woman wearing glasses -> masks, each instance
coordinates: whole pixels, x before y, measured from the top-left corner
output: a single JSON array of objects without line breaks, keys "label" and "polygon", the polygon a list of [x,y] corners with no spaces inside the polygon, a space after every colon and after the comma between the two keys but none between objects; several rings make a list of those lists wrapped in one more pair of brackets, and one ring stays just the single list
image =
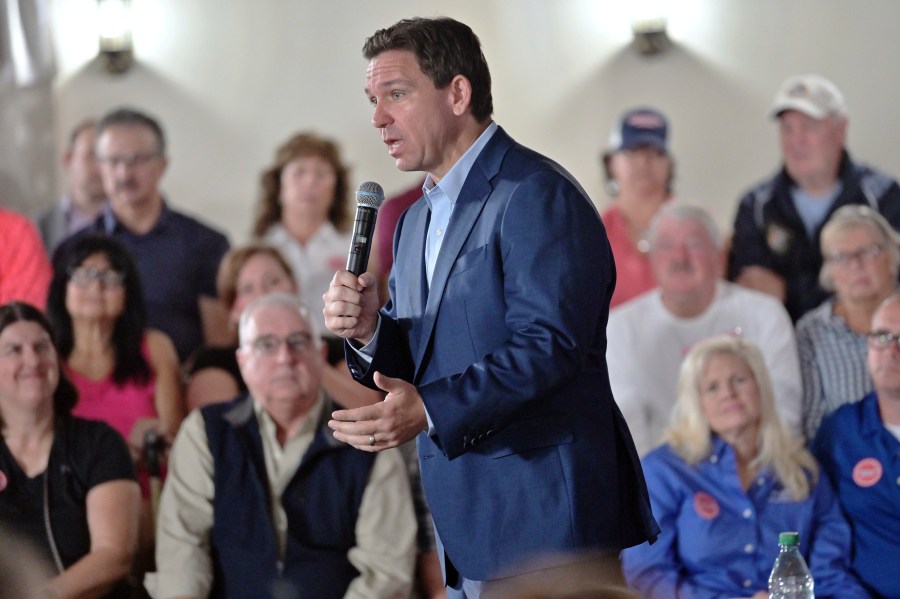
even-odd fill
[{"label": "woman wearing glasses", "polygon": [[141,523],[141,559],[152,547],[152,525],[150,497],[150,475],[158,475],[156,464],[165,461],[161,451],[173,438],[184,415],[184,408],[180,388],[177,354],[172,343],[164,333],[146,328],[143,296],[139,277],[128,251],[115,239],[99,235],[89,235],[76,239],[56,261],[47,304],[48,315],[58,334],[60,355],[65,373],[78,389],[79,400],[72,411],[75,416],[103,421],[113,427],[126,441],[136,465],[144,499]]},{"label": "woman wearing glasses", "polygon": [[88,597],[130,597],[125,582],[137,542],[139,488],[134,479],[134,469],[123,440],[106,424],[75,418],[69,413],[78,396],[75,389],[62,373],[49,322],[36,308],[20,302],[0,306],[0,496],[0,526],[30,541],[56,573],[46,584],[46,596],[61,598]]},{"label": "woman wearing glasses", "polygon": [[900,267],[900,249],[898,235],[879,213],[864,205],[848,205],[837,210],[823,228],[820,237],[820,246],[824,260],[820,275],[820,283],[824,288],[836,292],[832,297],[800,319],[796,332],[803,384],[802,416],[804,433],[809,440],[813,439],[823,417],[844,404],[861,399],[873,389],[866,365],[866,338],[875,309],[896,289]]}]

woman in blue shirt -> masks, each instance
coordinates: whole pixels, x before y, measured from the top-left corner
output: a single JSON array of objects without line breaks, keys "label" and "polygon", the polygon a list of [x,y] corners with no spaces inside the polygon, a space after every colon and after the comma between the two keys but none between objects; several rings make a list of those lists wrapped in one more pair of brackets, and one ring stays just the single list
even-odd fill
[{"label": "woman in blue shirt", "polygon": [[767,597],[767,581],[778,550],[778,532],[800,531],[801,550],[811,569],[817,597],[869,597],[849,572],[850,532],[827,481],[818,477],[818,465],[799,440],[791,438],[776,416],[771,382],[758,348],[737,337],[716,337],[696,345],[684,360],[679,378],[677,402],[665,438],[666,443],[645,457],[643,465],[654,513],[662,531],[656,543],[627,549],[622,554],[623,569],[628,583],[648,598],[698,598]]}]

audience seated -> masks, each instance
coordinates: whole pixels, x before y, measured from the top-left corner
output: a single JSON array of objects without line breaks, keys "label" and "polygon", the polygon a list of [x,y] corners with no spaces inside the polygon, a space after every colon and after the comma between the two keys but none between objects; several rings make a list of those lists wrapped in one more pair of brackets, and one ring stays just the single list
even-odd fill
[{"label": "audience seated", "polygon": [[106,423],[84,420],[69,414],[78,397],[76,390],[63,374],[49,321],[35,308],[22,302],[0,306],[0,452],[0,524],[30,540],[56,572],[46,585],[48,598],[101,597],[130,597],[125,581],[137,543],[139,489],[126,445]]},{"label": "audience seated", "polygon": [[873,315],[868,341],[867,363],[875,391],[859,401],[843,405],[824,420],[812,447],[814,453],[833,484],[852,530],[853,543],[852,569],[876,598],[900,598],[900,580],[896,566],[900,561],[900,342],[900,294],[894,293],[884,301]]},{"label": "audience seated", "polygon": [[[309,306],[319,330],[326,331],[323,314],[324,302],[322,296],[327,290],[335,271],[345,267],[352,234],[352,217],[349,204],[348,169],[342,162],[339,148],[334,141],[310,133],[299,133],[288,139],[276,152],[274,163],[261,176],[262,193],[257,206],[257,215],[253,230],[254,236],[279,249],[291,266],[304,303]],[[343,345],[340,340],[326,337],[330,348],[330,363],[343,358]],[[370,259],[369,270],[377,271],[373,254]]]},{"label": "audience seated", "polygon": [[[249,303],[266,294],[276,292],[296,294],[297,287],[289,266],[276,248],[264,245],[249,245],[230,250],[222,260],[217,283],[219,296],[228,308],[236,334],[239,315]],[[204,347],[189,358],[186,368],[187,378],[186,395],[189,409],[232,399],[247,391],[236,358],[237,337],[232,347]],[[414,444],[410,443],[402,446],[414,495],[414,505],[419,526],[417,537],[417,582],[422,596],[432,598],[443,596],[444,590],[436,550],[431,518],[422,490]],[[382,394],[362,386],[352,379],[342,359],[338,365],[322,364],[322,387],[330,399],[340,406],[356,407],[373,403],[382,399]]]},{"label": "audience seated", "polygon": [[798,356],[791,322],[782,305],[770,296],[723,281],[721,239],[714,221],[702,208],[671,202],[661,208],[652,223],[649,236],[650,257],[657,288],[611,311],[607,329],[608,346],[607,360],[613,394],[627,421],[638,451],[642,455],[657,445],[671,413],[681,361],[694,344],[709,337],[725,334],[743,337],[763,348],[766,363],[773,377],[779,414],[791,431],[799,431],[801,390]]},{"label": "audience seated", "polygon": [[[158,122],[146,114],[130,109],[118,109],[107,114],[97,125],[97,159],[100,164],[103,183],[109,202],[98,219],[78,235],[101,232],[116,238],[131,252],[144,288],[148,325],[166,333],[175,345],[181,361],[205,341],[214,342],[225,328],[225,315],[215,297],[215,278],[217,267],[229,244],[225,236],[194,219],[170,208],[158,186],[168,164],[164,134]],[[65,249],[68,240],[59,249]]]},{"label": "audience seated", "polygon": [[52,273],[51,267],[36,228],[28,218],[15,212],[0,207],[0,304],[16,301],[22,301],[43,309]]},{"label": "audience seated", "polygon": [[671,198],[674,175],[674,161],[667,147],[668,123],[663,113],[651,108],[636,108],[624,113],[614,127],[609,139],[609,149],[601,156],[608,190],[615,202],[601,215],[614,256],[617,277],[615,290],[610,304],[612,308],[641,294],[656,286],[648,256],[649,242],[647,235],[650,223],[659,208]]},{"label": "audience seated", "polygon": [[79,400],[72,411],[75,416],[105,421],[122,435],[127,442],[135,460],[140,466],[148,431],[153,431],[159,439],[172,440],[184,415],[176,351],[171,341],[163,332],[147,328],[141,281],[128,251],[115,239],[100,235],[86,235],[75,240],[58,259],[48,301],[48,315],[57,331],[64,370],[79,392]]},{"label": "audience seated", "polygon": [[177,354],[172,342],[163,332],[147,328],[141,281],[131,256],[121,243],[110,237],[94,234],[75,238],[57,258],[48,301],[48,315],[57,332],[64,371],[78,390],[79,400],[72,410],[75,416],[106,422],[126,440],[137,468],[143,496],[137,574],[152,567],[154,498],[151,493],[151,477],[162,479],[165,473],[164,448],[171,443],[184,415]]},{"label": "audience seated", "polygon": [[[186,396],[188,408],[192,409],[211,403],[233,399],[247,389],[238,369],[235,351],[237,344],[237,326],[239,317],[244,308],[256,298],[272,292],[298,294],[298,287],[290,267],[277,249],[267,245],[253,244],[230,250],[223,259],[218,272],[217,283],[218,294],[229,315],[231,345],[224,347],[205,347],[191,356],[186,365]],[[366,388],[353,380],[341,356],[339,364],[323,364],[322,387],[336,403],[347,408],[375,403],[383,397],[382,393]]]},{"label": "audience seated", "polygon": [[207,406],[191,413],[179,431],[170,455],[170,475],[164,488],[158,528],[157,577],[148,577],[147,585],[155,597],[316,597],[399,597],[410,591],[414,563],[415,521],[404,461],[397,449],[376,453],[361,452],[335,441],[327,424],[333,407],[321,387],[324,348],[306,308],[292,295],[272,294],[259,298],[246,307],[240,319],[238,361],[249,392],[231,402]]},{"label": "audience seated", "polygon": [[643,461],[653,511],[662,531],[655,544],[645,544],[622,551],[623,570],[627,581],[647,599],[670,599],[674,597],[767,597],[767,581],[778,551],[778,534],[783,531],[800,532],[800,551],[808,563],[815,582],[816,597],[863,598],[869,596],[849,572],[851,550],[850,531],[827,479],[818,477],[818,467],[810,453],[782,426],[774,409],[773,390],[761,351],[744,339],[722,336],[697,344],[686,357],[679,376],[677,405],[663,445],[649,454]]},{"label": "audience seated", "polygon": [[900,187],[894,179],[869,167],[853,162],[845,148],[848,119],[843,96],[834,84],[821,76],[809,74],[790,77],[782,85],[771,108],[771,117],[777,120],[784,165],[775,176],[754,188],[742,198],[737,211],[727,277],[745,286],[772,294],[784,302],[793,322],[823,302],[829,294],[817,284],[823,260],[818,246],[821,227],[839,207],[849,204],[864,204],[882,213],[894,229],[900,229]]},{"label": "audience seated", "polygon": [[51,254],[60,242],[90,225],[100,214],[106,202],[106,198],[95,153],[96,133],[94,120],[89,119],[78,124],[71,133],[62,158],[62,163],[67,175],[67,187],[65,193],[59,202],[38,217],[37,224],[47,252]]},{"label": "audience seated", "polygon": [[845,403],[856,401],[870,392],[872,387],[866,364],[866,335],[869,331],[872,315],[883,300],[895,290],[900,272],[900,248],[898,235],[879,213],[864,205],[847,205],[837,210],[822,229],[820,243],[824,261],[819,282],[825,290],[836,292],[833,296],[801,318],[797,325],[796,333],[803,380],[803,429],[807,439],[812,440],[823,417]]}]

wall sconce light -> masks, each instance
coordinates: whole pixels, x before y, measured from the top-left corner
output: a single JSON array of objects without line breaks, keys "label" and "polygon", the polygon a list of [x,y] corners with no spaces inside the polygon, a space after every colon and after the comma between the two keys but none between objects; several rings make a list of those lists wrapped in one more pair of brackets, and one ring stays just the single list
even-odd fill
[{"label": "wall sconce light", "polygon": [[99,54],[103,61],[105,69],[112,74],[122,74],[129,69],[133,61],[132,23],[131,0],[98,0],[99,32]]},{"label": "wall sconce light", "polygon": [[659,54],[667,50],[671,47],[672,43],[667,33],[667,23],[664,17],[639,19],[632,21],[633,42],[634,46],[639,53],[643,55],[648,56]]}]

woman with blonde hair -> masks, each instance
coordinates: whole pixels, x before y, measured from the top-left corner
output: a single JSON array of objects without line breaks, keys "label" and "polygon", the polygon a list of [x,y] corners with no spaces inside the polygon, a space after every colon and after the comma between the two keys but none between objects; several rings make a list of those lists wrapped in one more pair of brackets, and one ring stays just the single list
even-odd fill
[{"label": "woman with blonde hair", "polygon": [[868,597],[849,571],[850,531],[828,482],[819,478],[817,464],[800,440],[791,437],[776,414],[771,382],[761,352],[752,344],[738,337],[720,336],[698,343],[687,355],[681,367],[677,391],[677,402],[662,445],[644,458],[643,465],[654,514],[662,531],[656,543],[627,549],[622,553],[623,569],[628,582],[646,598],[697,597],[767,597],[767,580],[778,551],[778,534],[783,531],[800,531],[800,550],[811,568],[817,597]]},{"label": "woman with blonde hair", "polygon": [[819,280],[824,289],[834,292],[833,296],[803,316],[797,324],[796,333],[803,382],[802,413],[803,432],[808,440],[812,440],[823,418],[844,404],[860,400],[873,389],[867,366],[867,335],[876,308],[896,289],[900,267],[900,238],[884,217],[868,206],[853,204],[838,209],[823,227],[820,236],[820,247],[823,259]]}]

